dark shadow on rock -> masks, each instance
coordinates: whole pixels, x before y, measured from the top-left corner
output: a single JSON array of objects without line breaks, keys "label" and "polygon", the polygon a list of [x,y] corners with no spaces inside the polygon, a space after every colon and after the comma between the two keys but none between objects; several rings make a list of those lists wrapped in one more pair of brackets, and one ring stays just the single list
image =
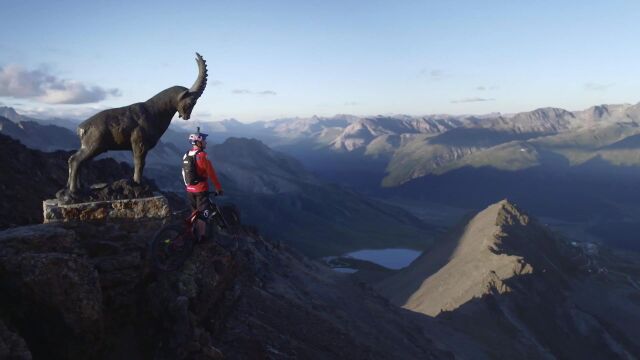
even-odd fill
[{"label": "dark shadow on rock", "polygon": [[510,288],[508,292],[501,292],[494,288],[489,293],[468,302],[454,310],[440,313],[436,318],[444,321],[483,345],[492,358],[501,359],[530,358],[542,358],[550,356],[561,359],[609,359],[624,358],[629,355],[636,357],[640,356],[640,344],[636,338],[629,337],[624,329],[597,316],[581,309],[569,300],[568,295],[569,290],[540,273],[534,273],[515,277],[505,280],[503,286]]},{"label": "dark shadow on rock", "polygon": [[481,147],[486,148],[512,141],[520,140],[526,140],[545,135],[547,133],[530,132],[520,133],[509,131],[500,131],[482,128],[455,128],[436,136],[427,141],[431,144],[439,144],[448,146],[465,147]]},{"label": "dark shadow on rock", "polygon": [[600,150],[634,150],[640,149],[640,134],[636,135],[632,135],[614,143],[601,147]]},{"label": "dark shadow on rock", "polygon": [[569,168],[571,165],[568,159],[561,155],[555,152],[548,150],[544,148],[539,148],[535,147],[538,154],[538,159],[542,167],[546,167],[550,171],[563,171]]},{"label": "dark shadow on rock", "polygon": [[624,208],[635,209],[640,203],[640,192],[636,190],[640,180],[640,167],[626,167],[614,166],[599,158],[595,158],[579,166],[566,167],[556,158],[547,153],[544,158],[559,165],[551,169],[541,166],[515,171],[500,170],[492,167],[484,167],[476,168],[468,166],[439,175],[428,175],[411,181],[395,188],[383,189],[382,194],[445,204],[462,208],[481,209],[504,198],[509,198],[537,216],[546,216],[571,221],[587,221],[591,219],[619,219],[625,215],[620,211]]}]

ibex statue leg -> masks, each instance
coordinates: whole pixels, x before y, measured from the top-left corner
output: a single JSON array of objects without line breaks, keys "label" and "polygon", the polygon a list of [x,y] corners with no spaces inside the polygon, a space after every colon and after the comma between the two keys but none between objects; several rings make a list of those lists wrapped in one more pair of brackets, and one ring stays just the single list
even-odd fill
[{"label": "ibex statue leg", "polygon": [[142,181],[143,170],[145,165],[147,152],[146,150],[141,149],[133,152],[134,158],[134,175],[133,179],[135,183],[140,184]]},{"label": "ibex statue leg", "polygon": [[75,154],[71,155],[68,160],[69,170],[69,175],[67,185],[67,187],[71,193],[75,193],[79,188],[78,170],[85,156],[86,152],[86,148],[80,148]]},{"label": "ibex statue leg", "polygon": [[92,148],[81,147],[77,152],[70,157],[68,161],[69,167],[69,176],[68,180],[67,187],[70,193],[74,193],[78,191],[80,187],[79,171],[84,162],[93,158],[102,152],[98,149]]}]

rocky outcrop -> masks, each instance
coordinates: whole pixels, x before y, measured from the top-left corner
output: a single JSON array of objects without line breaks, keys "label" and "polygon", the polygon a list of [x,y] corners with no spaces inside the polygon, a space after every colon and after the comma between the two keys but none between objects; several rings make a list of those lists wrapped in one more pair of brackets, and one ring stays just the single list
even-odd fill
[{"label": "rocky outcrop", "polygon": [[109,184],[105,183],[93,185],[82,193],[78,195],[68,196],[66,188],[58,192],[59,198],[43,201],[44,223],[78,221],[104,221],[116,219],[127,219],[131,220],[144,219],[157,219],[161,220],[170,216],[169,202],[167,198],[153,191],[155,185],[146,183],[138,184],[129,179],[121,179]]},{"label": "rocky outcrop", "polygon": [[18,335],[14,332],[7,328],[5,324],[0,320],[0,358],[3,359],[27,360],[31,360],[32,356],[23,338]]},{"label": "rocky outcrop", "polygon": [[[47,153],[27,148],[15,140],[0,134],[0,192],[2,196],[0,203],[0,229],[21,225],[42,223],[44,219],[43,212],[43,200],[55,198],[55,193],[66,185],[68,173],[67,160],[72,153],[61,151]],[[90,192],[86,201],[98,201],[110,199],[128,199],[144,196],[155,196],[154,192],[158,192],[158,188],[150,180],[145,179],[146,185],[136,187],[131,185],[131,180],[121,180],[128,179],[134,171],[125,163],[119,163],[112,159],[107,158],[88,162],[82,178],[84,187],[88,188],[93,184],[106,182],[108,185]],[[184,198],[171,193],[164,193],[170,204],[179,208],[184,207]]]},{"label": "rocky outcrop", "polygon": [[99,201],[69,204],[61,204],[56,200],[52,199],[43,201],[44,223],[78,221],[104,221],[116,219],[127,219],[131,220],[144,219],[164,219],[170,215],[168,200],[162,195],[135,199],[119,200]]},{"label": "rocky outcrop", "polygon": [[11,348],[20,349],[17,336],[23,338],[34,358],[63,359],[109,359],[134,358],[157,359],[279,359],[302,358],[308,359],[413,358],[433,359],[450,358],[451,354],[442,343],[431,340],[426,331],[433,323],[393,306],[367,288],[358,285],[348,278],[302,257],[247,230],[234,237],[218,234],[215,240],[197,244],[192,255],[178,272],[157,273],[149,265],[147,243],[162,223],[157,221],[47,224],[10,229],[0,233],[0,318],[11,331],[0,338],[16,344]]},{"label": "rocky outcrop", "polygon": [[[29,149],[15,140],[0,134],[0,184],[0,191],[3,197],[0,203],[0,228],[6,228],[12,226],[41,223],[43,219],[42,200],[54,198],[57,191],[66,185],[68,173],[67,161],[72,152],[59,151],[50,153]],[[118,163],[111,159],[103,159],[94,161],[88,163],[86,174],[83,178],[87,187],[91,184],[106,181],[112,181],[130,176],[132,170],[127,164]]]},{"label": "rocky outcrop", "polygon": [[43,225],[11,229],[0,233],[0,286],[2,290],[0,301],[5,312],[5,320],[16,328],[21,336],[26,339],[30,349],[36,357],[43,358],[51,354],[51,358],[76,358],[89,357],[103,335],[102,295],[97,272],[78,245],[76,236],[72,231]]}]

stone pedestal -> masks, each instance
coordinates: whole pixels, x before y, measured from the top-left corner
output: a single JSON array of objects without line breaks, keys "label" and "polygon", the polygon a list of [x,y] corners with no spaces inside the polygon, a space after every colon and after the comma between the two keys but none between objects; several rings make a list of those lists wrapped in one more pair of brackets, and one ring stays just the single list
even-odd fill
[{"label": "stone pedestal", "polygon": [[51,199],[43,201],[44,223],[83,221],[107,221],[111,219],[161,219],[170,216],[170,210],[167,199],[161,195],[151,197],[132,199],[88,202],[62,205],[55,199]]}]

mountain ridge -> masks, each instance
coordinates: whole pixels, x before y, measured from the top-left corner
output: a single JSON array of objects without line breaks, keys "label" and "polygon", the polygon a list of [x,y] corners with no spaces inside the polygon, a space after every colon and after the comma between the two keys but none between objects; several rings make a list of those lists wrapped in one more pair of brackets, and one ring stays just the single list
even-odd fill
[{"label": "mountain ridge", "polygon": [[[637,356],[639,343],[634,338],[640,304],[627,296],[635,290],[633,284],[609,272],[619,266],[621,258],[594,244],[573,244],[558,238],[535,219],[508,201],[503,200],[488,207],[462,223],[434,248],[419,257],[408,267],[379,282],[376,287],[395,304],[449,322],[454,328],[485,344],[492,358],[627,358]],[[579,296],[585,291],[615,293],[606,299]],[[635,263],[628,274],[640,269],[640,263]],[[615,315],[609,308],[619,306]]]},{"label": "mountain ridge", "polygon": [[[493,287],[500,293],[508,290],[504,281],[512,276],[530,274],[534,268],[532,263],[524,262],[524,256],[504,255],[508,253],[521,253],[525,247],[534,252],[536,247],[542,249],[550,245],[517,243],[518,237],[511,234],[528,227],[534,231],[544,235],[544,230],[507,200],[503,200],[486,208],[471,219],[463,229],[455,232],[461,236],[454,241],[455,246],[439,244],[452,254],[446,260],[446,264],[437,270],[437,275],[430,270],[443,263],[441,251],[430,256],[428,252],[413,262],[429,264],[425,270],[431,282],[424,282],[405,300],[406,292],[398,289],[405,287],[398,279],[406,275],[401,275],[385,281],[380,287],[389,295],[393,294],[392,301],[409,309],[435,316],[444,311],[452,311],[474,298],[483,296]],[[432,289],[438,289],[439,298],[428,297],[427,302],[424,294],[436,292]],[[533,240],[543,241],[544,237],[539,236]],[[460,288],[466,289],[459,293]],[[532,253],[526,256],[533,257]],[[421,279],[424,275],[418,275]]]}]

